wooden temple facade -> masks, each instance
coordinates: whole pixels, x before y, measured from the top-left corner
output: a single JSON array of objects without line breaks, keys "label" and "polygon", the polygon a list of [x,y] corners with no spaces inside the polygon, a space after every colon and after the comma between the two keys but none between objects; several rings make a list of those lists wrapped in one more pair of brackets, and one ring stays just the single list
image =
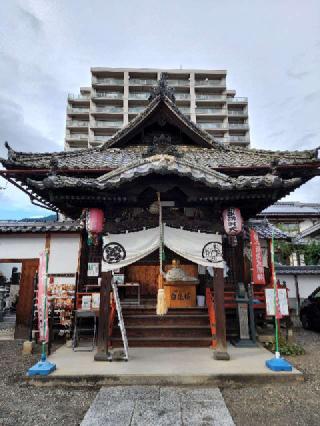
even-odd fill
[{"label": "wooden temple facade", "polygon": [[[250,284],[250,265],[246,262],[244,252],[248,243],[248,220],[319,173],[318,150],[297,151],[293,152],[259,150],[225,145],[215,141],[213,137],[190,121],[176,106],[174,94],[163,77],[151,94],[147,108],[101,147],[69,152],[45,153],[16,152],[7,144],[8,158],[0,160],[5,168],[3,176],[30,196],[33,203],[63,214],[74,219],[82,217],[84,209],[98,208],[103,210],[105,219],[104,233],[125,233],[154,227],[158,225],[157,196],[159,192],[163,208],[163,222],[172,227],[222,235],[224,259],[228,268],[228,274],[217,268],[212,279],[208,273],[199,279],[199,266],[165,249],[164,270],[169,270],[173,259],[180,260],[180,267],[189,275],[200,280],[196,293],[206,295],[206,287],[212,291],[216,318],[216,358],[228,359],[226,343],[227,333],[236,337],[238,328],[236,311],[228,312],[225,294],[237,291],[238,283]],[[141,299],[148,302],[146,306],[129,312],[128,328],[133,324],[132,344],[143,345],[148,343],[145,335],[139,335],[138,325],[145,320],[147,315],[155,314],[153,304],[158,290],[159,253],[155,252],[127,267],[124,272],[126,281],[140,283]],[[94,262],[101,263],[103,243],[88,246],[85,232],[79,262],[77,289],[79,294],[91,291],[100,291],[100,322],[98,342],[98,350],[102,357],[109,339],[108,313],[111,273],[103,274],[100,288],[96,277],[88,277],[87,264]],[[211,334],[202,335],[204,310],[194,308],[181,311],[188,324],[188,315],[195,320],[187,331],[188,339],[168,337],[171,321],[175,321],[173,312],[162,323],[154,319],[158,332],[150,342],[156,346],[192,343],[197,346],[210,344]],[[222,220],[222,211],[230,207],[239,208],[246,225],[243,232],[236,237],[230,238],[225,233]]]}]

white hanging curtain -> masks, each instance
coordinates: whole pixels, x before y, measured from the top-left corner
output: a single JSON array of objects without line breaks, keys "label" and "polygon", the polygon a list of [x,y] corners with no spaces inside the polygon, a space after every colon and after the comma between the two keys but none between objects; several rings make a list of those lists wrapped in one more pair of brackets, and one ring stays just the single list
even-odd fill
[{"label": "white hanging curtain", "polygon": [[[102,272],[105,272],[124,267],[140,260],[159,248],[160,244],[160,236],[159,227],[149,229],[140,231],[121,234],[109,234],[103,237],[103,249]],[[222,252],[222,237],[218,234],[211,234],[196,232],[173,228],[166,225],[164,227],[164,245],[177,254],[199,265],[216,268],[224,268]]]},{"label": "white hanging curtain", "polygon": [[159,248],[160,240],[159,227],[149,229],[140,231],[121,234],[109,234],[103,237],[102,272],[112,271],[115,269],[121,268],[136,262],[141,259],[147,256],[154,251]]},{"label": "white hanging curtain", "polygon": [[173,228],[166,225],[164,227],[164,243],[169,249],[183,257],[199,265],[217,268],[224,268],[224,265],[222,253],[222,237],[218,234],[211,234],[196,232]]}]

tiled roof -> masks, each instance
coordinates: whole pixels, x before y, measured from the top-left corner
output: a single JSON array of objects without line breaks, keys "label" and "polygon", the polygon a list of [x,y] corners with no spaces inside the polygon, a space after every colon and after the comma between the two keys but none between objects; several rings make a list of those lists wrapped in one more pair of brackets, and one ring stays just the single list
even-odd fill
[{"label": "tiled roof", "polygon": [[304,244],[309,243],[311,239],[317,236],[320,236],[320,222],[308,228],[307,229],[300,233],[294,238],[294,242],[297,244]]},{"label": "tiled roof", "polygon": [[258,233],[259,237],[266,239],[271,239],[273,235],[275,240],[276,239],[290,240],[291,238],[288,234],[282,231],[276,227],[266,220],[267,219],[261,220],[252,219],[248,221],[248,226],[253,228]]},{"label": "tiled roof", "polygon": [[[113,137],[98,148],[93,148],[70,152],[35,153],[15,152],[7,143],[8,153],[8,160],[0,159],[4,166],[8,168],[19,167],[39,169],[51,169],[53,159],[57,170],[62,168],[71,169],[103,169],[108,168],[113,169],[127,165],[146,156],[148,152],[148,146],[124,146],[124,141],[128,142],[137,129],[160,105],[166,110],[168,117],[175,121],[177,125],[191,137],[194,142],[194,146],[174,146],[178,157],[184,160],[196,162],[199,166],[216,169],[222,168],[245,167],[249,168],[260,167],[272,168],[279,166],[296,165],[310,163],[320,163],[317,150],[295,151],[275,151],[259,150],[233,146],[228,146],[218,142],[208,133],[199,127],[184,115],[169,98],[158,96],[147,106],[146,110],[130,121],[128,125],[118,131]],[[120,145],[126,148],[120,149]]]},{"label": "tiled roof", "polygon": [[210,187],[227,190],[255,188],[268,188],[272,187],[277,188],[289,188],[297,186],[300,182],[300,178],[295,178],[284,180],[277,176],[270,174],[259,176],[241,176],[234,178],[221,173],[207,167],[201,166],[195,161],[186,161],[175,157],[171,155],[162,154],[134,161],[130,164],[119,168],[96,178],[90,178],[86,177],[80,178],[68,176],[52,175],[42,181],[30,180],[27,181],[30,186],[38,189],[67,187],[72,188],[93,188],[102,190],[108,188],[114,188],[137,177],[147,175],[154,172],[162,174],[176,174],[182,176],[189,176],[192,180],[204,183]]},{"label": "tiled roof", "polygon": [[0,233],[33,233],[56,232],[78,232],[81,230],[81,226],[80,221],[53,221],[49,222],[27,221],[0,221]]},{"label": "tiled roof", "polygon": [[261,212],[259,216],[271,216],[300,215],[304,216],[309,215],[313,215],[320,216],[320,203],[312,203],[290,202],[278,202],[269,207]]},{"label": "tiled roof", "polygon": [[293,274],[300,275],[306,275],[310,274],[315,275],[320,275],[320,265],[297,266],[276,265],[276,273],[278,274],[289,275]]},{"label": "tiled roof", "polygon": [[[109,168],[114,169],[120,166],[129,164],[136,159],[141,159],[146,156],[148,150],[148,146],[132,146],[124,149],[114,148],[110,148],[102,150],[98,148],[85,149],[80,151],[70,152],[48,153],[22,153],[9,151],[9,160],[2,159],[1,161],[5,167],[23,167],[39,169],[47,168],[50,169],[50,162],[52,158],[56,159],[58,168],[75,169],[98,169]],[[280,165],[295,165],[316,162],[317,160],[314,155],[314,151],[289,152],[265,151],[231,146],[220,149],[205,148],[186,146],[177,146],[175,148],[180,158],[194,161],[204,166],[217,169],[225,167],[229,168],[236,167],[246,167],[250,168],[259,167],[263,167],[270,168],[275,160]]]}]

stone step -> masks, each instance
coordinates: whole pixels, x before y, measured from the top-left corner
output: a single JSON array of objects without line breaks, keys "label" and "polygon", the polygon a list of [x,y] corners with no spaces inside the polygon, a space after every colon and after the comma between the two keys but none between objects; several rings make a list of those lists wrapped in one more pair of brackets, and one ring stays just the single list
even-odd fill
[{"label": "stone step", "polygon": [[130,314],[131,315],[126,315],[124,319],[126,326],[137,325],[158,325],[162,326],[175,325],[185,326],[192,325],[204,325],[209,326],[209,319],[208,315],[198,314],[192,314],[190,315],[186,314],[176,315],[172,314],[168,314],[164,316],[159,316],[155,314],[151,314],[147,315],[140,314],[136,315]]},{"label": "stone step", "polygon": [[[193,337],[197,338],[204,337],[211,337],[211,332],[209,326],[185,326],[185,327],[169,325],[169,326],[153,326],[126,326],[126,333],[128,338],[135,337],[157,338],[170,337],[170,338]],[[115,327],[113,331],[113,337],[121,337],[120,327]]]},{"label": "stone step", "polygon": [[[210,337],[183,337],[179,338],[165,337],[134,337],[132,338],[128,338],[128,342],[129,348],[132,347],[209,347],[212,341]],[[121,347],[123,346],[121,337],[112,338],[112,347]]]}]

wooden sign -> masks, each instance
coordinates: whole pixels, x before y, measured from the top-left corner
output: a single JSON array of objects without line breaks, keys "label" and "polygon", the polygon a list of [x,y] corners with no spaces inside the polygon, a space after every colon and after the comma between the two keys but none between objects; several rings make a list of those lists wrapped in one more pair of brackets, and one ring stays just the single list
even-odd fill
[{"label": "wooden sign", "polygon": [[251,228],[250,233],[251,250],[252,256],[252,282],[255,284],[266,284],[265,280],[263,260],[262,252],[257,232],[252,229]]},{"label": "wooden sign", "polygon": [[224,228],[227,235],[230,235],[235,236],[241,233],[243,225],[243,221],[240,210],[239,208],[229,207],[223,211],[223,216]]}]

